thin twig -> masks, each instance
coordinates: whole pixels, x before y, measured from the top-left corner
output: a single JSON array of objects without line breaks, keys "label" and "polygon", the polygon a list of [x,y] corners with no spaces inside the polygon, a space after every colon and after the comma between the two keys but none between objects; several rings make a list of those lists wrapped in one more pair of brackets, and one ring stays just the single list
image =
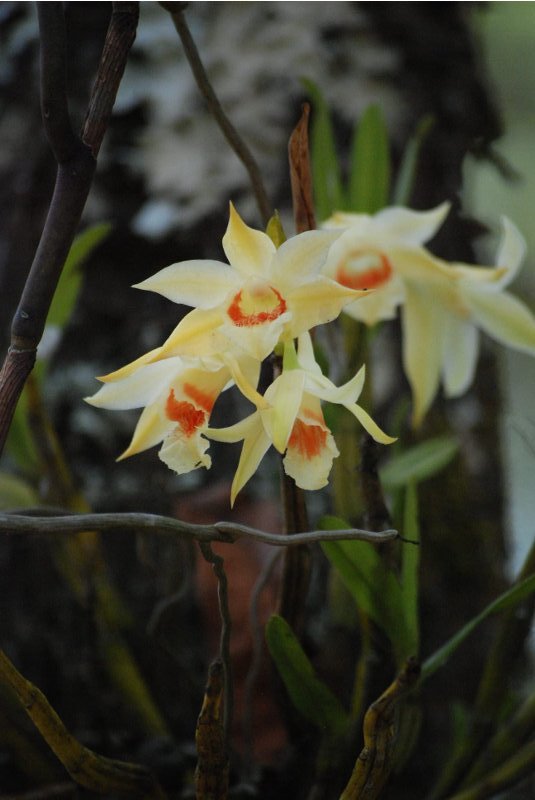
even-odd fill
[{"label": "thin twig", "polygon": [[12,324],[11,343],[0,374],[0,454],[4,445],[18,399],[35,362],[37,347],[42,336],[51,302],[64,264],[79,224],[96,168],[96,158],[111,112],[115,97],[137,26],[138,3],[118,3],[119,9],[114,9],[89,106],[82,140],[74,135],[70,122],[66,92],[66,46],[62,2],[39,3],[39,19],[41,39],[41,102],[45,131],[58,164],[56,182],[44,229]]},{"label": "thin twig", "polygon": [[228,753],[228,744],[232,722],[234,701],[232,664],[230,654],[231,618],[228,595],[228,583],[224,565],[224,559],[213,551],[208,542],[200,542],[199,546],[206,561],[211,564],[218,583],[218,598],[221,622],[220,656],[224,672],[224,702],[223,707],[224,721],[223,725],[225,749]]},{"label": "thin twig", "polygon": [[226,543],[232,543],[241,538],[245,538],[275,546],[290,546],[348,539],[357,539],[377,544],[399,537],[398,531],[391,529],[380,532],[374,532],[356,529],[322,531],[318,530],[288,535],[271,533],[233,522],[218,522],[212,525],[206,525],[187,523],[167,516],[133,512],[114,513],[66,514],[45,517],[46,509],[38,509],[42,516],[31,516],[28,509],[25,513],[0,513],[0,533],[15,534],[66,534],[90,530],[96,530],[104,532],[115,531],[124,531],[160,533],[170,533],[182,536],[187,536],[200,542],[220,541]]},{"label": "thin twig", "polygon": [[263,223],[267,224],[273,213],[263,182],[260,169],[253,155],[225,113],[211,84],[188,26],[183,11],[186,4],[182,3],[162,2],[161,4],[170,14],[181,41],[193,75],[200,91],[206,102],[210,112],[218,124],[227,141],[248,172],[252,187]]}]

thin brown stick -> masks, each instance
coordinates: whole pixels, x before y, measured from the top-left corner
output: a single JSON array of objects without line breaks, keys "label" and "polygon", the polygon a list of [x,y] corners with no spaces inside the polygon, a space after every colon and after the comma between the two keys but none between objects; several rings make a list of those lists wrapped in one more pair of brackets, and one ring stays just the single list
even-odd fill
[{"label": "thin brown stick", "polygon": [[393,530],[374,532],[357,529],[323,531],[318,530],[288,535],[271,533],[247,526],[229,522],[218,522],[212,525],[206,525],[187,523],[170,517],[135,512],[80,514],[58,514],[56,509],[54,516],[46,516],[46,509],[39,509],[40,516],[35,515],[14,513],[0,513],[0,533],[13,534],[29,534],[50,535],[69,534],[89,530],[106,532],[119,531],[146,532],[186,536],[200,542],[220,541],[226,543],[232,543],[241,538],[246,538],[270,545],[283,547],[346,539],[356,539],[378,544],[398,537],[397,531]]},{"label": "thin brown stick", "polygon": [[92,182],[96,166],[96,158],[110,115],[129,51],[135,36],[138,16],[138,3],[119,3],[113,11],[95,84],[91,97],[82,140],[73,133],[69,116],[66,88],[66,40],[62,2],[39,3],[39,20],[41,39],[41,102],[44,126],[51,148],[58,163],[56,182],[46,222],[21,299],[13,320],[10,347],[0,373],[0,454],[3,448],[15,409],[26,380],[34,365],[37,347],[42,336],[48,312],[60,275],[79,223]]},{"label": "thin brown stick", "polygon": [[249,176],[259,211],[264,225],[267,224],[273,213],[264,185],[260,169],[252,153],[235,128],[224,111],[207,74],[192,36],[183,12],[187,4],[183,3],[163,2],[161,4],[170,14],[181,41],[193,75],[210,112],[216,121],[230,146],[243,164]]}]

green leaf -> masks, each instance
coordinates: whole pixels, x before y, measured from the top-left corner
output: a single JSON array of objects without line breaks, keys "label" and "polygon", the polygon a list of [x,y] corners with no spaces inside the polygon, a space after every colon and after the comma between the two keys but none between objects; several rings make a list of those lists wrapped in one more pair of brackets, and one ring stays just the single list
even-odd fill
[{"label": "green leaf", "polygon": [[435,123],[435,118],[432,114],[428,114],[421,118],[417,125],[416,129],[406,146],[399,169],[393,193],[393,204],[409,206],[415,181],[421,149],[425,140]]},{"label": "green leaf", "polygon": [[405,486],[411,481],[420,482],[433,476],[447,466],[457,453],[459,448],[459,444],[456,438],[449,436],[440,436],[418,444],[393,457],[385,466],[380,469],[380,475],[381,481],[385,488],[392,489]]},{"label": "green leaf", "polygon": [[317,676],[309,660],[292,630],[286,621],[278,615],[272,615],[266,626],[266,639],[268,648],[293,703],[298,710],[306,719],[331,736],[336,736],[342,733],[349,723],[349,717],[340,702]]},{"label": "green leaf", "polygon": [[345,209],[345,202],[340,170],[331,118],[327,104],[319,87],[308,79],[303,79],[302,83],[310,96],[313,107],[311,130],[311,148],[310,153],[311,159],[315,204],[318,218],[322,221],[328,218],[335,211]]},{"label": "green leaf", "polygon": [[20,508],[26,508],[38,505],[40,500],[37,492],[28,482],[21,478],[6,472],[0,472],[0,510],[6,510]]},{"label": "green leaf", "polygon": [[471,620],[423,663],[421,678],[422,682],[430,677],[438,669],[445,664],[450,657],[479,624],[485,620],[488,616],[515,606],[535,591],[535,573],[509,589],[492,602],[479,614]]},{"label": "green leaf", "polygon": [[[338,571],[344,583],[359,607],[366,614],[386,633],[392,644],[398,663],[404,661],[409,655],[413,655],[413,646],[404,615],[404,600],[402,587],[397,577],[384,563],[374,546],[366,542],[356,541],[339,541],[337,542],[323,542],[321,546],[328,559]],[[320,527],[325,530],[330,530],[348,527],[344,520],[329,516],[322,519]]]},{"label": "green leaf", "polygon": [[[40,460],[28,420],[28,402],[27,387],[25,387],[18,401],[6,441],[5,452],[16,461],[17,465],[27,474],[38,474],[40,467]],[[34,374],[37,374],[39,364],[35,363]]]},{"label": "green leaf", "polygon": [[76,237],[69,251],[47,318],[47,324],[62,327],[67,323],[73,310],[78,294],[82,278],[80,267],[83,262],[110,232],[112,226],[106,222],[90,227]]},{"label": "green leaf", "polygon": [[417,485],[412,480],[406,487],[404,502],[403,536],[409,541],[402,543],[402,550],[401,582],[403,599],[404,615],[406,622],[411,655],[417,655],[419,647],[419,613],[418,602],[419,592],[420,538],[418,514],[418,502]]},{"label": "green leaf", "polygon": [[356,129],[352,149],[352,158],[349,185],[349,206],[352,211],[372,214],[388,205],[390,186],[390,157],[388,135],[383,115],[379,106],[373,105],[368,107]]}]

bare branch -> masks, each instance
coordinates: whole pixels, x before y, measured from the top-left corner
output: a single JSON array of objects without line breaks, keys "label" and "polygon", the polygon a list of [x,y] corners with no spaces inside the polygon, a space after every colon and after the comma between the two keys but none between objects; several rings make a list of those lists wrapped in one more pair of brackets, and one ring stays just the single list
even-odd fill
[{"label": "bare branch", "polygon": [[56,183],[46,222],[23,293],[12,324],[11,344],[0,374],[0,454],[3,448],[15,408],[27,378],[33,367],[38,344],[42,336],[48,312],[63,266],[76,232],[91,185],[96,166],[96,157],[106,129],[129,50],[134,38],[138,16],[138,3],[118,3],[119,9],[113,12],[84,128],[84,142],[73,134],[69,118],[65,77],[65,35],[62,3],[39,3],[39,19],[41,31],[41,101],[45,129],[58,164]]},{"label": "bare branch", "polygon": [[161,4],[170,14],[181,41],[193,75],[200,91],[206,102],[209,110],[219,126],[227,141],[244,166],[248,173],[262,220],[266,226],[273,212],[264,186],[260,169],[253,155],[225,113],[211,84],[190,31],[183,12],[187,4],[179,2],[162,2]]},{"label": "bare branch", "polygon": [[189,537],[200,542],[220,541],[226,543],[232,543],[241,538],[246,538],[273,546],[292,546],[329,541],[356,539],[378,544],[399,537],[398,532],[390,529],[380,532],[374,532],[357,529],[300,532],[288,535],[271,533],[237,523],[227,522],[218,522],[212,525],[203,525],[183,522],[174,518],[159,515],[131,512],[119,513],[63,514],[45,517],[46,509],[39,509],[40,516],[31,516],[29,512],[21,513],[0,513],[0,532],[11,534],[66,534],[89,530],[108,531],[123,531],[162,533],[169,533]]}]

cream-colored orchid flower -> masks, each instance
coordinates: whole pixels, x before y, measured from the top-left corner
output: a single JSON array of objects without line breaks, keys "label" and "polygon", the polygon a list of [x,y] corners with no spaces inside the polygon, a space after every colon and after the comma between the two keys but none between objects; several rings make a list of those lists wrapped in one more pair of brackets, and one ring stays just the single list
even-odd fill
[{"label": "cream-colored orchid flower", "polygon": [[386,208],[373,215],[337,212],[322,225],[327,229],[344,229],[344,233],[332,244],[324,270],[325,274],[349,288],[361,290],[371,290],[367,296],[346,306],[344,312],[370,326],[382,320],[395,318],[398,306],[405,301],[405,279],[415,278],[418,266],[407,264],[406,258],[398,263],[397,255],[399,248],[403,254],[407,247],[416,248],[432,238],[443,223],[450,206],[446,202],[434,209],[426,212],[419,212],[399,207]]},{"label": "cream-colored orchid flower", "polygon": [[478,354],[478,327],[502,343],[527,352],[535,353],[535,319],[527,307],[504,290],[517,273],[525,252],[525,241],[510,220],[503,219],[504,234],[497,258],[497,266],[488,268],[449,263],[434,257],[421,245],[433,235],[444,219],[449,207],[445,204],[432,211],[423,213],[396,208],[386,209],[372,217],[365,215],[335,214],[327,225],[351,225],[332,246],[325,268],[326,274],[350,287],[375,289],[369,296],[347,306],[345,312],[369,325],[394,317],[400,305],[403,335],[402,350],[404,368],[413,393],[413,423],[418,425],[432,403],[442,378],[446,396],[457,397],[472,383]]},{"label": "cream-colored orchid flower", "polygon": [[[417,255],[421,268],[427,268],[430,275],[436,276],[437,266],[442,267],[449,279],[429,282],[407,281],[402,315],[404,368],[412,388],[414,400],[414,423],[418,424],[431,404],[442,379],[446,396],[457,397],[466,391],[474,378],[479,346],[479,328],[502,344],[535,355],[535,317],[526,305],[504,290],[517,274],[525,253],[525,241],[513,224],[504,217],[502,239],[497,255],[495,267],[481,267],[440,261],[422,249]],[[406,253],[407,262],[415,257]]]},{"label": "cream-colored orchid flower", "polygon": [[[219,394],[233,379],[230,367],[219,360],[184,359],[178,356],[149,363],[138,360],[136,369],[130,365],[114,374],[116,378],[105,383],[95,395],[86,399],[88,403],[98,407],[121,410],[144,407],[136,427],[131,443],[120,459],[129,457],[163,442],[158,456],[175,472],[182,474],[201,466],[210,468],[211,460],[207,452],[209,441],[202,435],[206,433],[211,412]],[[255,371],[258,378],[258,367],[248,364],[247,372],[253,381]]]},{"label": "cream-colored orchid flower", "polygon": [[321,273],[331,244],[340,235],[340,231],[308,231],[291,238],[277,248],[267,234],[247,226],[231,204],[229,224],[223,239],[223,248],[230,264],[212,260],[192,260],[171,265],[139,284],[137,288],[158,292],[172,301],[196,307],[181,322],[154,357],[161,358],[173,355],[209,355],[230,348],[261,360],[268,356],[281,339],[294,338],[308,329],[336,318],[344,306],[366,293],[342,285]]},{"label": "cream-colored orchid flower", "polygon": [[[323,416],[320,400],[342,405],[356,417],[366,430],[376,441],[386,444],[396,441],[383,432],[366,412],[356,402],[363,388],[365,373],[364,366],[352,380],[339,388],[323,375],[314,357],[310,335],[306,333],[299,336],[299,350],[296,356],[292,341],[286,342],[283,371],[268,388],[253,414],[232,426],[220,429],[209,428],[206,434],[211,439],[227,442],[243,441],[242,452],[231,490],[231,503],[256,470],[271,444],[281,453],[285,453],[283,461],[285,472],[291,476],[299,487],[310,490],[319,489],[327,484],[333,460],[338,454],[338,449]],[[247,397],[254,399],[250,390]]]}]

